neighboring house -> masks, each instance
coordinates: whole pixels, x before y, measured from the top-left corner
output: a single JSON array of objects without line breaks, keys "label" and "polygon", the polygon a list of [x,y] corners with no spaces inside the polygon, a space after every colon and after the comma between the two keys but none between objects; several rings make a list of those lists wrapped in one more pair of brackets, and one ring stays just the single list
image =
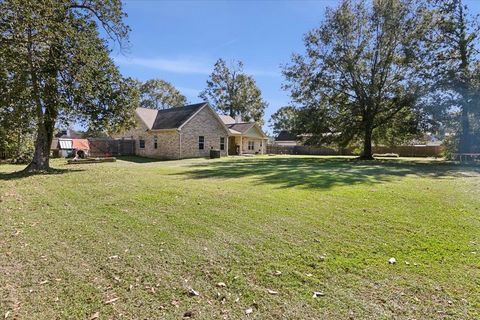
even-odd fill
[{"label": "neighboring house", "polygon": [[260,125],[254,122],[242,122],[241,118],[237,116],[236,119],[226,115],[220,115],[220,117],[225,124],[229,129],[229,145],[228,154],[231,155],[256,154],[265,154],[267,145],[268,138],[261,128]]},{"label": "neighboring house", "polygon": [[275,139],[274,144],[274,145],[281,146],[293,146],[300,145],[298,144],[296,136],[287,131],[283,130],[284,131],[281,131]]},{"label": "neighboring house", "polygon": [[66,130],[61,130],[53,137],[50,149],[53,157],[69,157],[73,155],[73,150],[83,150],[88,156],[89,150],[89,143],[87,139],[82,139],[83,133],[75,131],[71,129],[64,129]]},{"label": "neighboring house", "polygon": [[116,139],[130,139],[135,140],[135,154],[141,156],[164,159],[176,159],[200,157],[208,157],[211,149],[219,150],[222,156],[229,154],[260,153],[266,153],[266,137],[257,124],[236,121],[230,117],[220,116],[206,103],[199,103],[181,107],[159,110],[149,109],[140,107],[135,110],[136,126],[130,130],[112,135]]},{"label": "neighboring house", "polygon": [[89,153],[89,141],[86,139],[57,138],[53,138],[50,149],[53,157],[68,157],[73,156],[74,150],[78,151],[81,150],[88,155]]}]

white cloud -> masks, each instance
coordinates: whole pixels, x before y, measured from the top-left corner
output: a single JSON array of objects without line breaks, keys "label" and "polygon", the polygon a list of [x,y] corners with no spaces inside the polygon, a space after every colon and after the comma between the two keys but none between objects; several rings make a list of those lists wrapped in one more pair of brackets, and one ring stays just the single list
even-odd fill
[{"label": "white cloud", "polygon": [[128,65],[139,66],[173,73],[188,74],[202,74],[207,75],[211,73],[211,67],[209,63],[195,61],[191,59],[185,58],[174,59],[156,58],[128,58],[119,56],[114,58],[117,63],[121,65]]},{"label": "white cloud", "polygon": [[178,90],[183,94],[189,97],[196,98],[197,98],[201,91],[201,90],[193,88],[183,87],[177,87]]},{"label": "white cloud", "polygon": [[[131,58],[122,56],[118,56],[113,58],[118,64],[128,66],[137,66],[164,71],[164,72],[168,72],[180,74],[197,74],[208,75],[212,72],[215,61],[211,61],[188,58],[177,58],[173,59],[167,58],[139,58],[133,57]],[[272,70],[252,68],[245,68],[245,72],[255,77],[280,77],[281,75],[280,70]]]}]

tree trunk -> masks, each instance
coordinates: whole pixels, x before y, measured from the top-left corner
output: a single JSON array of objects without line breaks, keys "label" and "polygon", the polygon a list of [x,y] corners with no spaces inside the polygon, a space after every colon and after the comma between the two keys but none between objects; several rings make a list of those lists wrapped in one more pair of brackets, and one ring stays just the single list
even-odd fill
[{"label": "tree trunk", "polygon": [[55,118],[52,118],[48,113],[43,117],[43,121],[39,121],[38,124],[37,135],[35,143],[35,149],[32,161],[29,164],[22,172],[29,173],[41,171],[46,171],[50,169],[49,164],[50,149],[52,141],[55,122]]},{"label": "tree trunk", "polygon": [[372,150],[372,131],[371,126],[372,125],[368,124],[365,126],[364,139],[363,150],[359,158],[361,160],[374,160]]},{"label": "tree trunk", "polygon": [[468,111],[465,105],[462,107],[461,120],[461,132],[459,141],[459,145],[458,147],[459,153],[469,153],[471,148],[470,143],[470,128]]}]

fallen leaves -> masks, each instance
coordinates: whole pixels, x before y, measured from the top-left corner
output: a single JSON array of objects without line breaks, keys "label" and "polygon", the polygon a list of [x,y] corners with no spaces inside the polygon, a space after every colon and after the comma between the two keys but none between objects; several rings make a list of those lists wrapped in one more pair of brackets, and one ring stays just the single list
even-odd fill
[{"label": "fallen leaves", "polygon": [[96,312],[88,319],[93,320],[98,319],[100,315],[100,314],[98,311]]},{"label": "fallen leaves", "polygon": [[267,292],[272,295],[277,295],[278,293],[278,291],[270,290],[272,289],[267,289]]},{"label": "fallen leaves", "polygon": [[319,291],[315,291],[314,293],[313,291],[313,298],[316,298],[325,296],[325,295],[324,293]]},{"label": "fallen leaves", "polygon": [[396,259],[393,257],[389,259],[388,262],[390,264],[395,264],[396,263]]},{"label": "fallen leaves", "polygon": [[115,302],[121,298],[118,297],[114,297],[116,298],[113,298],[104,302],[106,305],[111,304]]},{"label": "fallen leaves", "polygon": [[190,296],[199,296],[200,294],[200,293],[192,288],[189,288],[188,293]]}]

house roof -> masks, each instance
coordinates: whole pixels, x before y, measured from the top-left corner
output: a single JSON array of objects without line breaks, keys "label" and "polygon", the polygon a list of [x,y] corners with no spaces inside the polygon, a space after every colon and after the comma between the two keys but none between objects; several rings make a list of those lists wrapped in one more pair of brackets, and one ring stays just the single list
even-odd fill
[{"label": "house roof", "polygon": [[275,139],[275,141],[296,141],[296,136],[289,132],[290,131],[282,130]]},{"label": "house roof", "polygon": [[149,129],[154,130],[171,129],[175,129],[180,127],[191,117],[199,110],[208,104],[204,102],[185,106],[161,110],[157,110],[138,107],[140,108],[135,109],[137,114],[146,125]]},{"label": "house roof", "polygon": [[219,116],[223,123],[227,125],[231,124],[235,124],[235,119],[230,116],[226,115],[220,115],[219,113]]},{"label": "house roof", "polygon": [[72,139],[72,146],[74,149],[81,150],[89,150],[89,143],[88,139]]},{"label": "house roof", "polygon": [[249,123],[251,122],[246,123],[242,122],[243,123],[239,123],[227,124],[227,127],[232,130],[234,130],[241,133],[244,133],[254,126],[256,124],[253,122]]},{"label": "house roof", "polygon": [[73,143],[72,139],[59,139],[60,149],[73,149]]}]

